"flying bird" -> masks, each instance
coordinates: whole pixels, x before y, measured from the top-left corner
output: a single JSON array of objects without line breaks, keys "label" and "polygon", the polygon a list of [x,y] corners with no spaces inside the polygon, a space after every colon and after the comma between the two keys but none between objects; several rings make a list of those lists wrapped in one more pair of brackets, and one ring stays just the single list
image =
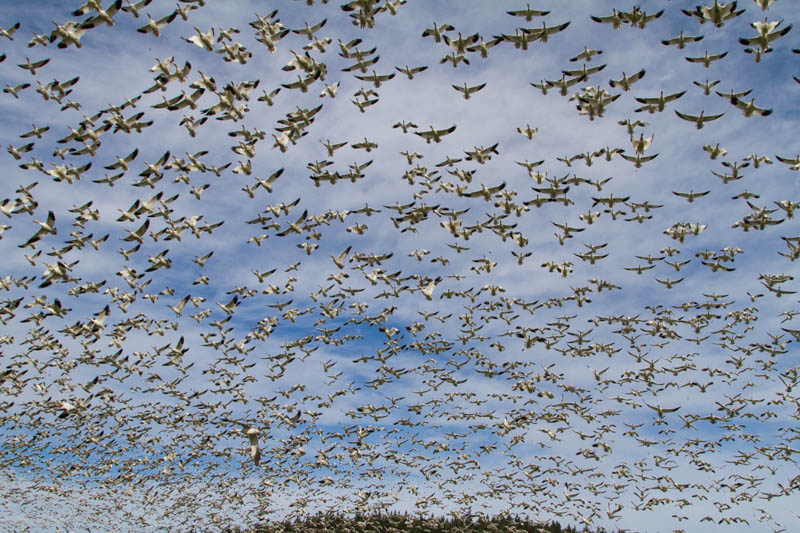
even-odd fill
[{"label": "flying bird", "polygon": [[178,14],[175,10],[173,12],[159,19],[154,20],[149,13],[147,13],[148,23],[136,29],[140,33],[152,33],[155,37],[159,37],[161,34],[161,29],[172,22]]},{"label": "flying bird", "polygon": [[418,131],[412,132],[415,134],[425,139],[428,144],[432,141],[441,142],[442,137],[451,133],[456,130],[456,124],[447,128],[437,130],[431,125],[429,130],[423,131]]},{"label": "flying bird", "polygon": [[551,11],[544,11],[532,9],[528,2],[525,9],[520,10],[506,11],[506,13],[512,16],[519,17],[523,17],[527,23],[532,21],[534,17],[542,17],[548,15]]},{"label": "flying bird", "polygon": [[628,76],[623,72],[622,78],[618,80],[609,80],[609,85],[613,88],[621,88],[625,91],[630,91],[631,85],[636,82],[640,80],[644,77],[646,70],[642,69],[632,76]]},{"label": "flying bird", "polygon": [[682,119],[691,122],[695,123],[696,127],[698,130],[703,128],[705,122],[716,120],[722,117],[725,114],[723,113],[715,115],[704,115],[704,111],[701,111],[699,115],[692,115],[680,112],[675,110],[676,115]]},{"label": "flying bird", "polygon": [[486,86],[486,83],[482,83],[478,85],[470,87],[465,83],[462,85],[464,86],[452,85],[453,88],[462,93],[465,99],[469,99],[472,94],[478,92]]},{"label": "flying bird", "polygon": [[248,424],[239,421],[223,418],[222,420],[229,423],[238,425],[241,429],[237,428],[237,431],[248,438],[250,449],[250,458],[256,466],[260,466],[261,456],[261,451],[259,447],[258,437],[261,433],[260,430]]},{"label": "flying bird", "polygon": [[680,34],[676,37],[660,41],[665,45],[669,46],[672,45],[676,45],[680,49],[684,49],[688,43],[698,42],[702,40],[705,36],[686,36],[682,29]]},{"label": "flying bird", "polygon": [[694,57],[685,57],[686,61],[693,63],[702,63],[705,68],[710,68],[712,63],[721,59],[727,56],[728,52],[726,51],[715,55],[711,55],[706,51],[704,56]]},{"label": "flying bird", "polygon": [[768,116],[772,114],[773,110],[771,109],[760,108],[754,105],[754,98],[751,98],[750,102],[746,102],[734,96],[731,99],[731,103],[741,110],[746,118],[754,115],[763,116]]}]

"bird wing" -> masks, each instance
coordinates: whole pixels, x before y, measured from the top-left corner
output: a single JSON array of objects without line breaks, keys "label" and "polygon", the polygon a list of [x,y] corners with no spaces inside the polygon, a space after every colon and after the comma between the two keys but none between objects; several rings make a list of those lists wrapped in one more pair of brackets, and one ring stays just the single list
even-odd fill
[{"label": "bird wing", "polygon": [[551,35],[559,32],[564,30],[565,29],[570,25],[571,21],[569,21],[560,25],[553,27],[548,28],[545,30],[548,35]]},{"label": "bird wing", "polygon": [[776,155],[776,158],[781,162],[794,165],[799,163],[800,161],[800,155],[796,156],[793,158],[781,157],[783,156]]},{"label": "bird wing", "polygon": [[723,113],[716,115],[707,115],[709,116],[704,115],[702,118],[703,122],[712,121],[720,118],[725,114]]},{"label": "bird wing", "polygon": [[646,72],[645,68],[640,70],[640,71],[633,75],[629,77],[629,82],[633,83],[631,82],[637,81],[643,78]]},{"label": "bird wing", "polygon": [[675,110],[676,115],[685,120],[692,122],[696,122],[700,118],[697,116],[695,116],[679,112],[679,111]]},{"label": "bird wing", "polygon": [[699,56],[701,57],[688,57],[684,58],[689,62],[696,63],[702,63],[706,60],[704,56]]},{"label": "bird wing", "polygon": [[671,94],[664,97],[664,102],[672,102],[670,101],[676,100],[682,96],[686,93],[685,89],[684,91],[679,91],[681,92]]}]

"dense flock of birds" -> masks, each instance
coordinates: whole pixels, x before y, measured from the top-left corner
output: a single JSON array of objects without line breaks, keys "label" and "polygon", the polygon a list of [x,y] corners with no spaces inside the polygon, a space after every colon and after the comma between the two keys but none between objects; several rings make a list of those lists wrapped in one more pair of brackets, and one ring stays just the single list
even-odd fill
[{"label": "dense flock of birds", "polygon": [[[635,523],[695,530],[705,524],[790,530],[800,487],[796,342],[800,341],[793,270],[800,255],[795,178],[800,155],[741,151],[789,111],[766,104],[781,89],[795,105],[800,78],[777,79],[769,62],[794,60],[792,25],[770,15],[790,0],[691,5],[669,2],[564,20],[555,11],[495,6],[511,29],[484,34],[449,24],[444,15],[418,28],[411,1],[289,2],[226,28],[226,9],[209,0],[88,1],[56,21],[11,20],[0,31],[4,115],[0,286],[0,461],[3,471],[4,528],[88,525],[117,528],[244,524],[324,510],[481,514],[512,512],[612,527]],[[609,50],[613,41],[574,29],[578,27],[646,40],[690,64],[697,79],[666,82],[662,91],[636,90],[673,67],[644,63],[624,72]],[[103,92],[102,68],[81,63],[82,54],[151,57],[148,46],[167,51],[128,93]],[[498,95],[508,83],[483,71],[501,53],[501,68],[524,69],[529,84]],[[562,71],[548,75],[530,61],[557,45],[568,51]],[[743,52],[758,78],[717,70]],[[671,136],[693,146],[694,152],[657,158]],[[699,170],[691,188],[671,174],[688,164]],[[492,110],[516,108],[517,124],[497,124]],[[406,39],[384,47],[371,36],[394,29]],[[542,151],[549,134],[579,153]],[[547,108],[572,110],[568,120],[537,119]],[[584,146],[593,128],[611,125],[597,146]],[[359,121],[378,115],[392,118],[380,127],[358,128]],[[81,70],[59,81],[49,73],[60,65]],[[441,80],[438,93],[417,92],[426,78]],[[727,50],[711,39],[736,34]],[[790,121],[775,137],[796,136]],[[304,25],[281,22],[282,15],[307,20]],[[419,107],[391,102],[418,97]],[[726,150],[722,137],[743,141]]]}]

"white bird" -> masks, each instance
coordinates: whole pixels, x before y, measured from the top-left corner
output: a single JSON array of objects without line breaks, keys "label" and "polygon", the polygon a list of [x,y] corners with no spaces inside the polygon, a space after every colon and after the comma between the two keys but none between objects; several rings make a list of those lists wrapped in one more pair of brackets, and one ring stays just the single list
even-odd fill
[{"label": "white bird", "polygon": [[545,16],[551,12],[547,11],[536,10],[532,9],[528,2],[525,9],[519,10],[509,11],[505,12],[509,15],[517,17],[523,17],[526,22],[530,22],[534,17],[538,17]]},{"label": "white bird", "polygon": [[330,96],[328,97],[335,98],[336,94],[340,84],[340,82],[337,82],[332,85],[328,85],[326,84],[325,88],[320,92],[320,97]]},{"label": "white bird", "polygon": [[13,41],[13,36],[17,30],[19,30],[21,25],[19,21],[12,26],[7,29],[0,28],[0,37],[4,37],[8,39]]},{"label": "white bird", "polygon": [[23,154],[28,152],[32,150],[34,146],[34,143],[28,143],[28,144],[21,146],[17,148],[9,144],[7,148],[8,153],[12,155],[16,160],[20,160]]},{"label": "white bird", "polygon": [[719,146],[719,143],[715,143],[717,144],[713,146],[709,144],[703,146],[703,150],[709,153],[711,160],[716,159],[727,154],[727,150]]},{"label": "white bird", "polygon": [[754,102],[754,98],[751,98],[750,102],[746,102],[736,97],[731,97],[731,103],[741,110],[745,117],[751,117],[752,115],[767,116],[771,115],[773,111],[772,109],[766,109],[755,106]]},{"label": "white bird", "polygon": [[679,49],[684,49],[687,43],[698,42],[704,38],[704,36],[688,36],[684,35],[683,29],[677,37],[666,40],[662,40],[662,44],[669,46],[670,45],[677,45]]},{"label": "white bird", "polygon": [[31,86],[29,83],[23,83],[12,87],[8,83],[3,90],[4,93],[11,94],[14,98],[19,99],[19,92]]},{"label": "white bird", "polygon": [[435,279],[430,281],[425,287],[421,289],[422,294],[425,296],[428,301],[432,300],[432,296],[435,289],[437,285],[442,279],[440,276]]},{"label": "white bird", "polygon": [[33,62],[28,58],[26,57],[27,62],[23,64],[18,64],[19,67],[23,69],[28,70],[32,75],[36,75],[36,70],[48,64],[51,58],[48,58],[34,62]]},{"label": "white bird", "polygon": [[295,30],[296,29],[290,30],[294,33],[304,35],[308,38],[309,42],[314,40],[314,33],[323,27],[324,27],[327,21],[327,17],[320,22],[310,27],[306,21],[304,28]]},{"label": "white bird", "polygon": [[654,134],[647,138],[645,138],[643,133],[641,133],[638,139],[631,136],[631,142],[634,149],[637,154],[643,154],[650,146],[654,138]]},{"label": "white bird", "polygon": [[529,124],[526,124],[525,128],[521,127],[517,127],[517,132],[525,136],[530,140],[532,140],[534,136],[538,133],[538,128],[531,128]]},{"label": "white bird", "polygon": [[[429,36],[433,37],[435,42],[437,43],[441,42],[446,32],[451,31],[455,31],[455,27],[448,24],[444,24],[440,26],[434,21],[433,28],[425,29],[421,36],[424,38]],[[19,26],[19,23],[16,24]]]},{"label": "white bird", "polygon": [[129,171],[129,166],[128,164],[136,158],[138,154],[138,148],[137,148],[129,154],[123,158],[117,155],[117,162],[106,166],[103,168],[110,170],[118,169],[122,169],[125,171]]},{"label": "white bird", "polygon": [[225,418],[223,420],[229,423],[240,425],[242,429],[238,429],[236,430],[247,437],[248,437],[250,446],[250,458],[257,467],[260,464],[261,452],[259,448],[258,437],[261,433],[259,429],[255,428],[248,424]]},{"label": "white bird", "polygon": [[344,269],[344,261],[351,249],[351,246],[348,246],[342,253],[337,256],[330,256],[336,266],[340,269]]},{"label": "white bird", "polygon": [[149,13],[147,13],[148,23],[143,26],[138,28],[137,31],[141,33],[153,33],[154,36],[159,37],[162,28],[174,20],[178,13],[175,11],[157,20],[154,20]]},{"label": "white bird", "polygon": [[683,113],[675,110],[676,115],[685,120],[690,122],[694,122],[698,130],[703,128],[704,123],[710,121],[718,119],[722,117],[725,114],[723,113],[716,115],[711,115],[705,116],[703,111],[700,112],[700,115],[696,116]]},{"label": "white bird", "polygon": [[710,191],[699,192],[695,192],[691,189],[688,193],[672,191],[674,195],[684,198],[690,203],[694,202],[695,199],[708,195]]},{"label": "white bird", "polygon": [[265,189],[270,195],[273,191],[272,186],[282,174],[285,168],[280,168],[272,174],[266,179],[264,179],[257,177],[255,178],[258,183],[258,185]]},{"label": "white bird", "polygon": [[82,47],[80,40],[84,33],[94,26],[90,24],[83,24],[79,25],[71,21],[70,21],[62,26],[55,22],[56,28],[51,34],[50,38],[50,42],[55,42],[60,36],[61,40],[57,46],[61,49],[67,48],[70,44],[74,44],[78,48]]},{"label": "white bird", "polygon": [[126,0],[126,4],[120,8],[121,10],[132,14],[135,18],[139,18],[139,10],[144,7],[148,6],[153,0],[142,0],[136,3],[132,3],[131,0]]},{"label": "white bird", "polygon": [[593,56],[602,54],[604,52],[601,50],[593,49],[589,49],[588,46],[585,46],[583,51],[575,56],[568,61],[572,62],[576,62],[580,60],[584,60],[590,62]]},{"label": "white bird", "polygon": [[426,70],[429,66],[423,66],[411,68],[407,65],[403,68],[397,67],[394,68],[399,72],[405,74],[409,80],[413,80],[415,75]]},{"label": "white bird", "polygon": [[610,80],[609,85],[613,88],[621,87],[625,91],[629,91],[632,84],[642,79],[646,73],[645,69],[641,69],[640,71],[635,74],[631,76],[627,76],[624,71],[622,78],[618,80]]},{"label": "white bird", "polygon": [[704,56],[696,57],[685,57],[686,61],[693,63],[702,63],[705,68],[710,68],[711,64],[715,61],[719,60],[727,56],[727,51],[719,54],[713,55],[709,55],[708,51],[706,51]]},{"label": "white bird", "polygon": [[197,34],[187,38],[185,40],[209,51],[214,51],[215,45],[215,35],[213,26],[207,33],[203,33],[199,28],[195,27],[194,28]]},{"label": "white bird", "polygon": [[54,235],[57,234],[57,230],[55,227],[55,216],[53,211],[49,211],[46,221],[43,222],[35,219],[33,221],[37,223],[41,227],[41,231]]}]

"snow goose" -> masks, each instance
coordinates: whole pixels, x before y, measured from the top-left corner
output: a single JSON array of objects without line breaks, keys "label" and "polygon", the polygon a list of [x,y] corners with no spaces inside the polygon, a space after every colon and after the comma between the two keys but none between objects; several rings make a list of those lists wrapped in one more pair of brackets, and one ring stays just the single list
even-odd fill
[{"label": "snow goose", "polygon": [[147,13],[148,23],[136,30],[140,33],[153,33],[154,36],[159,37],[161,33],[161,28],[162,28],[173,21],[177,15],[177,12],[173,11],[173,12],[157,20],[154,20],[149,13]]},{"label": "snow goose", "polygon": [[675,110],[676,115],[682,119],[690,122],[694,122],[698,130],[703,128],[704,123],[710,121],[718,119],[722,117],[725,114],[723,113],[716,115],[711,115],[705,116],[702,110],[699,115],[695,116],[679,112],[680,111]]}]

